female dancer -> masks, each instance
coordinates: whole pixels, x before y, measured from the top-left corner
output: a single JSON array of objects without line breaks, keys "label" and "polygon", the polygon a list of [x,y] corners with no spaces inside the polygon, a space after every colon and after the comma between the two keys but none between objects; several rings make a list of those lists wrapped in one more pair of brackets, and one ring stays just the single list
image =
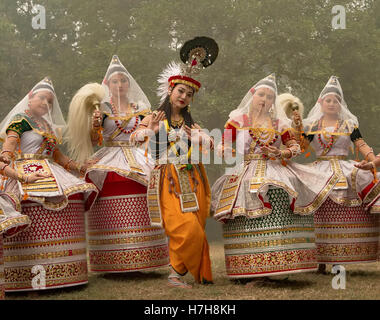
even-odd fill
[{"label": "female dancer", "polygon": [[[29,226],[31,222],[28,216],[22,214],[16,210],[21,210],[20,203],[15,195],[11,196],[9,194],[1,192],[0,195],[0,300],[4,300],[4,276],[3,237],[11,237],[16,235],[24,230]],[[3,177],[1,179],[5,180],[9,177],[16,180],[26,181],[30,183],[33,183],[48,176],[39,172],[35,172],[28,176],[24,174],[19,175],[16,171],[9,166],[10,162],[1,155],[0,156],[0,173]]]},{"label": "female dancer", "polygon": [[[277,88],[273,74],[257,82],[248,92],[237,109],[231,112],[222,141],[218,148],[219,154],[231,154],[232,142],[236,140],[237,146],[236,154],[244,156],[244,161],[235,168],[233,174],[225,175],[218,179],[212,188],[214,219],[223,222],[223,230],[227,276],[232,279],[268,276],[317,270],[312,213],[321,205],[336,182],[336,178],[331,174],[319,174],[305,166],[288,161],[300,153],[300,149],[292,133],[290,122],[280,108],[275,108]],[[281,143],[287,148],[281,150]]]},{"label": "female dancer", "polygon": [[[22,205],[22,214],[27,215],[31,221],[31,227],[16,236],[4,239],[4,258],[6,291],[30,290],[45,288],[55,288],[83,284],[88,282],[87,269],[84,211],[91,206],[90,196],[95,197],[97,191],[95,186],[79,179],[67,170],[70,170],[77,174],[84,172],[90,163],[80,166],[62,153],[58,147],[62,130],[65,125],[52,82],[48,77],[36,84],[33,88],[11,111],[0,125],[0,134],[4,141],[2,155],[9,161],[15,158],[14,167],[18,174],[17,179],[11,178],[7,179],[4,184],[4,192],[11,194],[16,194]],[[33,181],[36,171],[46,177],[38,181]],[[32,281],[37,275],[45,280],[36,284]],[[38,266],[37,270],[32,268]]]},{"label": "female dancer", "polygon": [[310,143],[316,153],[317,161],[311,165],[320,172],[335,172],[339,177],[339,181],[327,200],[314,215],[318,263],[320,263],[319,271],[324,273],[327,264],[339,264],[372,262],[377,261],[379,232],[379,216],[367,212],[373,205],[379,194],[379,184],[378,179],[371,171],[360,170],[355,166],[355,162],[347,159],[352,142],[365,159],[371,162],[377,160],[373,151],[364,141],[358,128],[359,124],[357,118],[350,112],[344,99],[343,92],[337,77],[332,76],[320,94],[317,102],[304,121],[305,147]]},{"label": "female dancer", "polygon": [[[93,145],[102,145],[101,140],[104,139],[104,146],[92,156],[98,162],[86,172],[86,180],[94,183],[99,190],[99,196],[92,209],[88,214],[88,228],[90,267],[92,271],[103,272],[130,272],[142,270],[151,270],[168,265],[169,261],[166,235],[163,229],[159,227],[153,227],[150,223],[146,199],[148,177],[153,166],[153,159],[144,156],[144,150],[135,147],[129,142],[131,134],[135,131],[141,121],[150,111],[150,103],[140,87],[115,55],[112,59],[104,78],[102,86],[95,84],[89,84],[80,89],[73,99],[69,109],[68,132],[67,139],[73,156],[80,160],[91,156],[93,152]],[[101,110],[96,110],[92,105],[101,102]],[[90,123],[93,112],[92,129]]]},{"label": "female dancer", "polygon": [[[163,225],[169,238],[169,251],[171,270],[168,280],[170,286],[184,288],[192,287],[181,279],[189,270],[196,282],[206,284],[212,282],[211,264],[209,254],[209,248],[205,231],[206,219],[209,215],[210,203],[210,191],[207,177],[204,167],[193,151],[200,145],[205,149],[212,147],[212,139],[202,131],[194,121],[189,110],[189,105],[194,95],[199,89],[201,84],[194,78],[194,73],[201,68],[210,65],[215,60],[218,51],[217,44],[211,38],[201,37],[189,41],[181,48],[181,57],[187,66],[172,62],[159,77],[161,104],[157,111],[143,120],[133,138],[137,142],[143,143],[149,136],[153,155],[156,159],[156,168],[152,171],[148,189],[148,204],[152,223],[156,225]],[[197,47],[197,52],[192,50]]]},{"label": "female dancer", "polygon": [[[21,210],[20,203],[16,197],[9,197],[9,195],[5,193],[1,193],[0,196],[0,300],[4,300],[4,270],[3,247],[3,237],[11,237],[21,232],[30,225],[30,221],[29,217],[18,212],[16,209]],[[9,162],[0,155],[0,173],[4,175],[3,179],[9,177],[17,180],[19,176],[15,170],[9,167]],[[29,183],[33,183],[40,179],[47,177],[47,176],[37,172],[29,176],[24,175],[20,175],[20,179],[28,181]]]}]

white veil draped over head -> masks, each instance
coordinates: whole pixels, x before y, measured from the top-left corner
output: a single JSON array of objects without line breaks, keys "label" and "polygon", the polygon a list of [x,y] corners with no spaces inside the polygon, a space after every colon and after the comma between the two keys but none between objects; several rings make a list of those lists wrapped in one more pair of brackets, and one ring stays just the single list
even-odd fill
[{"label": "white veil draped over head", "polygon": [[315,127],[319,121],[324,115],[322,111],[322,102],[324,98],[328,95],[334,95],[337,99],[340,105],[340,109],[338,117],[343,123],[339,127],[337,132],[342,132],[351,133],[354,128],[359,126],[357,117],[351,113],[344,99],[343,91],[339,82],[338,78],[335,76],[331,76],[329,80],[321,92],[318,99],[316,103],[309,113],[306,119],[303,120],[305,131],[307,133],[315,132]]},{"label": "white veil draped over head", "polygon": [[54,134],[61,143],[63,131],[66,127],[66,123],[63,117],[55,92],[52,81],[49,77],[45,77],[44,79],[37,83],[25,97],[10,111],[0,124],[0,138],[4,140],[6,139],[6,131],[15,116],[19,114],[25,114],[29,109],[29,99],[39,92],[44,91],[48,91],[52,93],[54,98],[53,105],[49,110],[47,114],[43,115],[42,117],[49,125]]},{"label": "white veil draped over head", "polygon": [[[275,74],[271,74],[257,82],[246,94],[240,103],[238,107],[229,114],[229,118],[228,122],[233,123],[242,129],[255,123],[256,119],[260,118],[264,112],[268,112],[272,120],[281,120],[281,127],[291,126],[291,120],[288,119],[284,111],[280,108],[276,107],[277,99],[277,88]],[[265,110],[265,108],[262,108],[259,113],[253,111],[253,98],[254,96],[260,88],[268,88],[274,92],[274,103],[269,110]],[[264,128],[267,127],[267,122],[259,125]],[[247,123],[245,119],[248,119]]]},{"label": "white veil draped over head", "polygon": [[[105,95],[102,102],[111,103],[111,93],[109,89],[109,81],[111,77],[117,74],[123,74],[128,78],[129,86],[128,90],[126,94],[127,96],[128,102],[137,105],[138,109],[137,110],[138,112],[145,111],[150,111],[151,107],[150,103],[148,99],[143,91],[131,75],[120,61],[117,55],[114,55],[108,68],[103,80],[102,85],[105,91]],[[119,96],[117,97],[112,97],[113,102],[117,102],[121,100]]]}]

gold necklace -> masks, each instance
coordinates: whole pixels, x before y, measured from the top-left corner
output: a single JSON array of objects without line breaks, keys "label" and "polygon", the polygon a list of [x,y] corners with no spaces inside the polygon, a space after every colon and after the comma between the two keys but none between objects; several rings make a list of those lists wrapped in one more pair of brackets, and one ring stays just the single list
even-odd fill
[{"label": "gold necklace", "polygon": [[177,128],[182,126],[184,121],[184,119],[182,115],[180,115],[180,119],[178,120],[171,119],[171,124],[173,127],[177,127]]}]

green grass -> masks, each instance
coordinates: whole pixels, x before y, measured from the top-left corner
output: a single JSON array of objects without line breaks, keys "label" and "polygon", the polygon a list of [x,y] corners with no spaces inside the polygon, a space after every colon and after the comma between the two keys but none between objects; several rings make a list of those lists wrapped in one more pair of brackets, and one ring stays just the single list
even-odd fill
[{"label": "green grass", "polygon": [[[224,253],[222,244],[214,242],[210,246],[214,281],[214,285],[202,285],[194,284],[193,289],[189,290],[167,287],[168,268],[164,268],[156,271],[114,274],[89,274],[89,284],[76,287],[27,293],[6,293],[6,300],[39,299],[68,300],[105,299],[119,300],[150,299],[165,299],[169,300],[184,299],[237,299],[250,300],[279,299],[325,299],[329,300],[342,299],[380,299],[380,263],[346,265],[346,290],[334,290],[331,285],[333,274],[323,275],[312,273],[291,274],[287,280],[272,280],[254,284],[231,281],[225,276]],[[188,283],[193,284],[193,279],[190,274],[185,277]]]}]

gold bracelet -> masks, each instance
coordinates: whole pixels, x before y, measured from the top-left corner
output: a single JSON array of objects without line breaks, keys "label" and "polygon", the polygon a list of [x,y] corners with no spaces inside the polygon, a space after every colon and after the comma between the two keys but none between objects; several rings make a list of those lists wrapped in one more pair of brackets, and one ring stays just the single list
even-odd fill
[{"label": "gold bracelet", "polygon": [[276,156],[276,158],[280,159],[284,159],[285,157],[285,151],[287,150],[280,150],[280,151]]},{"label": "gold bracelet", "polygon": [[17,179],[20,183],[24,183],[25,181],[24,175],[20,173],[17,174]]},{"label": "gold bracelet", "polygon": [[67,163],[64,165],[64,169],[68,171],[70,171],[69,166],[69,165],[73,160],[74,159],[69,159]]},{"label": "gold bracelet", "polygon": [[84,176],[87,170],[86,167],[84,171],[83,169],[84,165],[83,165],[79,167],[78,168],[79,174],[82,176]]},{"label": "gold bracelet", "polygon": [[10,164],[4,164],[4,166],[0,169],[0,173],[1,175],[5,175],[5,170],[4,172],[5,168]]}]

